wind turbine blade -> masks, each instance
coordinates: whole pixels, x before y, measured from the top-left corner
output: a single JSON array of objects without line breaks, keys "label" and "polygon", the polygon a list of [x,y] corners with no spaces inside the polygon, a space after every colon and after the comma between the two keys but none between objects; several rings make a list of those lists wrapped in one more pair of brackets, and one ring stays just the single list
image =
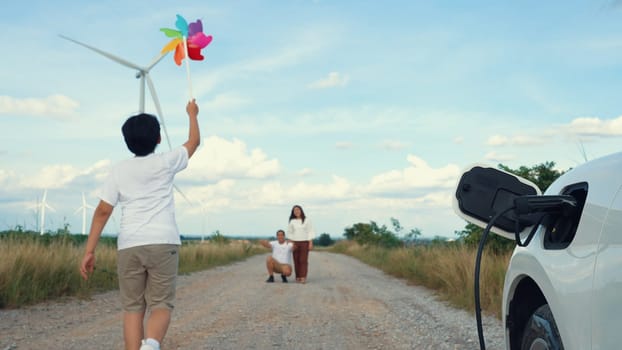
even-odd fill
[{"label": "wind turbine blade", "polygon": [[120,64],[130,68],[135,69],[139,71],[143,71],[143,68],[135,64],[116,56],[94,47],[62,35],[58,35],[62,38],[75,43],[79,45],[94,51]]},{"label": "wind turbine blade", "polygon": [[148,72],[158,63],[166,56],[168,55],[168,51],[167,53],[161,54],[152,61],[147,67],[147,68],[143,71]]},{"label": "wind turbine blade", "polygon": [[171,143],[169,137],[165,123],[163,115],[154,85],[148,73],[144,73],[144,76],[147,82],[156,110],[157,114],[160,119],[161,124],[164,131],[167,143],[169,147],[169,150],[172,149]]},{"label": "wind turbine blade", "polygon": [[194,205],[194,203],[188,199],[188,198],[181,190],[177,185],[173,184],[174,189],[185,199],[188,204]]}]

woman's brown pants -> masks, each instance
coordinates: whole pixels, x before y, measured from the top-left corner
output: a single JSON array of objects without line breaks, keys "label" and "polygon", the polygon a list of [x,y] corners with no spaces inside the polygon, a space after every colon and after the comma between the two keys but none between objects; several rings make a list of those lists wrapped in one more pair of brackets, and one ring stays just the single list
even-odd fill
[{"label": "woman's brown pants", "polygon": [[309,241],[294,241],[294,245],[293,256],[296,278],[307,278],[308,266]]}]

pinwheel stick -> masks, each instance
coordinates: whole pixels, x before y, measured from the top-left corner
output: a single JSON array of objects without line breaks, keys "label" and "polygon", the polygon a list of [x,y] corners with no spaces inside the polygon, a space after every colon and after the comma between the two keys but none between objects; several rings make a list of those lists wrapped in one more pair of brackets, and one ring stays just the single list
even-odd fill
[{"label": "pinwheel stick", "polygon": [[186,70],[188,83],[189,97],[190,102],[193,98],[192,86],[189,63],[190,59],[189,58],[187,42],[186,37],[183,37],[183,42],[185,54],[186,60],[185,58],[186,64]]}]

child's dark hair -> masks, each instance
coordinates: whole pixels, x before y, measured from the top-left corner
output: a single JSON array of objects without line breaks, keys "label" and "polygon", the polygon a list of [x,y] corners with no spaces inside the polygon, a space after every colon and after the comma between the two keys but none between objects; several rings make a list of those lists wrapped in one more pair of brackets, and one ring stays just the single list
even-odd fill
[{"label": "child's dark hair", "polygon": [[289,221],[290,221],[297,218],[296,217],[294,213],[294,209],[297,208],[299,208],[301,213],[301,220],[304,224],[306,217],[302,208],[300,205],[294,205],[292,208],[289,219]]},{"label": "child's dark hair", "polygon": [[153,153],[160,139],[160,126],[158,120],[154,115],[143,113],[128,118],[122,127],[122,132],[128,149],[137,156],[144,156]]}]

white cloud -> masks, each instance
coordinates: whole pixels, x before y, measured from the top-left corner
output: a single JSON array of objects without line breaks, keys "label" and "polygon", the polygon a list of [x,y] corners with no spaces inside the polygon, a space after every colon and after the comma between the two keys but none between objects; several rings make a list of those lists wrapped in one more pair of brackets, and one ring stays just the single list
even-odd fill
[{"label": "white cloud", "polygon": [[221,210],[225,207],[229,210],[244,210],[261,208],[265,209],[270,207],[288,205],[292,203],[330,203],[346,201],[356,196],[359,191],[344,178],[337,176],[332,176],[331,181],[327,183],[310,183],[303,181],[298,182],[292,185],[284,185],[282,181],[267,181],[255,182],[251,185],[231,180],[221,181],[217,183],[192,189],[192,197],[205,207],[211,210]]},{"label": "white cloud", "polygon": [[395,195],[403,195],[416,190],[426,192],[453,187],[460,173],[459,167],[453,163],[440,168],[432,168],[422,159],[413,155],[409,155],[407,159],[411,166],[401,170],[394,170],[377,175],[373,177],[367,187],[368,193],[385,193]]},{"label": "white cloud", "polygon": [[460,136],[453,138],[453,142],[456,144],[462,144],[464,141],[464,137]]},{"label": "white cloud", "polygon": [[394,140],[386,140],[381,143],[380,147],[383,149],[388,150],[392,150],[392,151],[405,149],[408,145],[405,143],[400,141]]},{"label": "white cloud", "polygon": [[501,135],[494,135],[490,137],[489,137],[486,143],[487,145],[492,146],[503,146],[508,144],[510,140],[506,137]]},{"label": "white cloud", "polygon": [[12,171],[1,169],[0,170],[0,184],[4,184],[8,182],[9,180],[10,179],[15,177],[15,173]]},{"label": "white cloud", "polygon": [[308,176],[312,174],[313,174],[313,170],[309,168],[304,168],[299,171],[298,170],[298,175],[302,177]]},{"label": "white cloud", "polygon": [[336,87],[343,87],[347,85],[349,78],[347,75],[343,75],[337,72],[330,72],[327,77],[318,80],[309,84],[308,87],[315,89],[320,89]]},{"label": "white cloud", "polygon": [[499,154],[493,151],[486,154],[484,157],[486,160],[496,162],[505,162],[510,161],[515,159],[517,158],[513,155],[509,154]]},{"label": "white cloud", "polygon": [[489,146],[520,146],[539,145],[545,143],[547,140],[542,136],[537,136],[517,135],[510,137],[505,136],[501,135],[494,135],[489,137],[486,143]]},{"label": "white cloud", "polygon": [[353,147],[353,145],[351,142],[345,141],[340,141],[335,144],[335,147],[338,149],[349,149]]},{"label": "white cloud", "polygon": [[65,188],[73,183],[79,182],[90,188],[96,187],[104,180],[108,173],[109,167],[111,163],[109,160],[102,160],[97,162],[93,165],[84,169],[79,168],[68,164],[57,164],[45,166],[36,173],[29,176],[18,178],[18,186],[22,188],[49,189],[56,189]]},{"label": "white cloud", "polygon": [[210,101],[205,104],[205,109],[212,113],[216,111],[235,109],[246,105],[250,102],[246,99],[241,97],[236,94],[232,93],[226,93],[217,95]]},{"label": "white cloud", "polygon": [[16,98],[4,95],[0,95],[0,114],[21,115],[62,118],[71,117],[76,114],[76,110],[79,106],[79,103],[63,95],[57,94],[42,98]]},{"label": "white cloud", "polygon": [[237,138],[230,141],[216,136],[212,136],[207,138],[203,139],[202,144],[191,160],[187,169],[183,172],[179,174],[179,178],[193,182],[210,181],[216,181],[225,178],[245,178],[262,179],[271,177],[277,175],[280,171],[280,162],[276,159],[268,159],[267,155],[260,149],[256,149],[248,150],[246,144]]},{"label": "white cloud", "polygon": [[592,136],[613,137],[622,136],[622,115],[616,118],[608,120],[604,120],[594,117],[587,117],[577,118],[571,121],[571,123],[565,129],[570,133],[579,136]]},{"label": "white cloud", "polygon": [[309,184],[302,182],[296,184],[287,191],[287,198],[291,201],[296,202],[303,198],[309,201],[338,201],[350,198],[355,195],[354,187],[345,178],[334,175],[332,177],[332,182],[327,184]]},{"label": "white cloud", "polygon": [[43,167],[38,174],[35,174],[29,177],[24,178],[21,183],[23,187],[38,188],[47,188],[54,189],[63,187],[72,180],[79,174],[80,170],[71,165],[63,164],[58,165],[52,165]]},{"label": "white cloud", "polygon": [[191,212],[211,211],[223,208],[230,208],[233,197],[234,198],[237,181],[229,179],[224,179],[212,184],[201,186],[195,186],[190,190],[185,187],[178,186],[183,194],[189,199],[190,203],[183,198],[179,198],[176,202],[182,208]]}]

